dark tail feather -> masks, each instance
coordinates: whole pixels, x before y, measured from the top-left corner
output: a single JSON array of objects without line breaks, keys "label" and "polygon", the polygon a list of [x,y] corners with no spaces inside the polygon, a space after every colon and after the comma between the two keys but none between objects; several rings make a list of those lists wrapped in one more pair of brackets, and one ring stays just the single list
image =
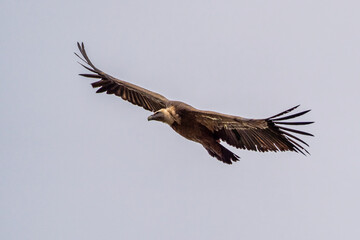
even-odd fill
[{"label": "dark tail feather", "polygon": [[219,155],[213,150],[209,148],[206,148],[206,149],[211,156],[216,158],[221,161],[227,164],[232,164],[232,162],[240,161],[239,160],[239,156],[231,152],[231,151],[224,147],[220,144],[219,144],[221,148],[221,155]]}]

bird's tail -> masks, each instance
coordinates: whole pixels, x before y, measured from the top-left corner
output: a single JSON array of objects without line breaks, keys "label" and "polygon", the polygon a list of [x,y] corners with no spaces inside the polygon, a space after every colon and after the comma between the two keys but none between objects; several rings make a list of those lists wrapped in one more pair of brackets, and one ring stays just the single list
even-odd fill
[{"label": "bird's tail", "polygon": [[216,158],[221,161],[227,164],[232,164],[232,162],[235,162],[239,160],[239,156],[238,156],[220,144],[219,145],[219,142],[217,147],[221,147],[220,148],[221,153],[218,153],[213,149],[209,147],[205,147],[208,152],[211,156]]}]

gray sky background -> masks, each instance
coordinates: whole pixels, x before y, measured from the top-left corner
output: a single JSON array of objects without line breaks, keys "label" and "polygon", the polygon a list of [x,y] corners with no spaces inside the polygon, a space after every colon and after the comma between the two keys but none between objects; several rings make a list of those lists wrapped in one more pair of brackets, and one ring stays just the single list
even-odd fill
[{"label": "gray sky background", "polygon": [[[207,239],[359,239],[360,193],[359,127],[360,19],[358,1],[195,1],[62,1],[30,1],[2,0],[0,10],[0,64],[1,68],[0,107],[0,239]],[[228,167],[210,156],[202,147],[181,137],[166,125],[146,120],[151,113],[113,96],[96,94],[90,86],[91,80],[80,77],[77,73],[85,73],[74,55],[77,41],[84,41],[90,57],[99,68],[115,76],[160,93],[169,98],[184,101],[198,108],[254,118],[268,117],[300,103],[301,110],[312,109],[302,120],[313,120],[317,123],[301,129],[314,133],[316,138],[303,137],[310,145],[311,156],[306,157],[295,153],[254,153],[231,148],[242,160]]]}]

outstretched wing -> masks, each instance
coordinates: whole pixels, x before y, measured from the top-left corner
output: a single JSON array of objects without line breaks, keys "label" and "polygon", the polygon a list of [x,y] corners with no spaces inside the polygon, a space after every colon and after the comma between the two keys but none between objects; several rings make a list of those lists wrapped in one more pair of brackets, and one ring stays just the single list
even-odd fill
[{"label": "outstretched wing", "polygon": [[161,95],[127,82],[113,77],[103,72],[94,66],[87,55],[85,48],[83,43],[77,43],[80,52],[83,58],[76,54],[80,59],[86,63],[86,65],[80,63],[83,67],[93,73],[89,74],[79,74],[79,75],[90,78],[101,79],[97,81],[92,83],[92,88],[99,88],[96,93],[100,93],[105,92],[108,94],[114,94],[131,103],[142,107],[147,110],[154,112],[162,108],[166,108],[166,106],[169,101],[168,99]]},{"label": "outstretched wing", "polygon": [[269,118],[263,119],[249,119],[207,111],[200,111],[196,113],[196,120],[205,126],[214,133],[215,137],[224,141],[233,146],[238,148],[262,152],[273,151],[293,151],[303,153],[301,154],[309,153],[304,146],[309,146],[307,143],[290,133],[290,132],[303,135],[312,136],[312,134],[290,128],[284,127],[280,125],[306,125],[314,122],[283,122],[286,120],[295,118],[305,114],[311,110],[302,111],[298,113],[281,117],[280,116],[289,113],[298,107],[299,105],[294,107]]}]

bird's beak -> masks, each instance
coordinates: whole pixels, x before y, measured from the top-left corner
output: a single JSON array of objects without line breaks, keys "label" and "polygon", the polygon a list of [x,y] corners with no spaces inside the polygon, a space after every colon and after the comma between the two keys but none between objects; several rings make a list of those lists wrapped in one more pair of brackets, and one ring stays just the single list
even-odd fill
[{"label": "bird's beak", "polygon": [[154,113],[155,114],[149,116],[148,119],[148,121],[154,120],[158,121],[162,119],[163,115],[161,112],[158,112]]},{"label": "bird's beak", "polygon": [[150,115],[147,119],[148,119],[148,121],[154,120],[154,115]]}]

